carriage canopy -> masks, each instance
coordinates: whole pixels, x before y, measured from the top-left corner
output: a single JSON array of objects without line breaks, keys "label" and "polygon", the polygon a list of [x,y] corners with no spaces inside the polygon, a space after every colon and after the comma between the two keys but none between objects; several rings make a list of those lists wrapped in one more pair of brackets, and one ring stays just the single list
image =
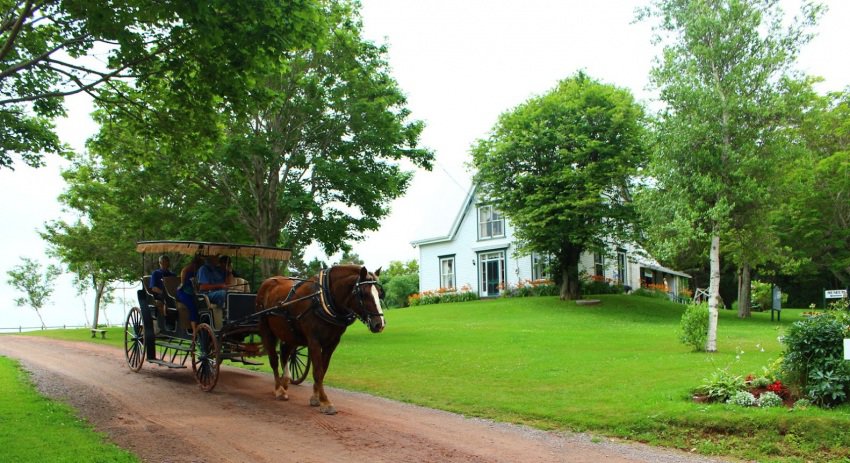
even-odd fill
[{"label": "carriage canopy", "polygon": [[194,241],[139,241],[135,250],[140,253],[176,253],[184,255],[225,255],[233,257],[256,257],[273,260],[286,261],[290,259],[291,255],[290,249],[272,247],[268,246]]}]

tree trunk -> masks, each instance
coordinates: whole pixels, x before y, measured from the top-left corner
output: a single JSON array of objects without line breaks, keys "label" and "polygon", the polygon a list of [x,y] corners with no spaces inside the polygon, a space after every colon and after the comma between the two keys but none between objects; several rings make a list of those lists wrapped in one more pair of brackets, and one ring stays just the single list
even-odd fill
[{"label": "tree trunk", "polygon": [[47,327],[46,326],[38,308],[35,308],[35,310],[40,321],[42,330],[43,330]]},{"label": "tree trunk", "polygon": [[722,303],[719,292],[720,280],[720,236],[715,232],[711,238],[710,259],[710,274],[709,297],[709,322],[706,345],[706,352],[717,352],[717,335],[718,313],[719,308]]},{"label": "tree trunk", "polygon": [[742,266],[739,279],[738,304],[738,318],[751,318],[751,270],[749,264],[745,262]]},{"label": "tree trunk", "polygon": [[578,265],[581,251],[573,247],[568,247],[561,252],[561,264],[562,278],[560,292],[560,300],[576,300],[581,297],[580,290]]},{"label": "tree trunk", "polygon": [[99,320],[100,293],[97,291],[98,287],[96,277],[92,276],[92,284],[95,291],[95,297],[93,314],[92,323],[92,328],[97,328]]}]

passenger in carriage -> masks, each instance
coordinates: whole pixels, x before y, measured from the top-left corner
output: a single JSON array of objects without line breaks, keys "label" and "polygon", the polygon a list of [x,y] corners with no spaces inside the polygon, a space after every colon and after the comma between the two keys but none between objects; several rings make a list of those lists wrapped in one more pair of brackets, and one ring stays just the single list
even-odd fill
[{"label": "passenger in carriage", "polygon": [[221,256],[208,258],[208,262],[199,269],[198,274],[199,290],[207,295],[211,303],[220,306],[224,306],[226,298],[227,288],[232,282],[233,278],[230,257],[222,254]]},{"label": "passenger in carriage", "polygon": [[164,301],[166,292],[163,282],[163,277],[174,276],[176,275],[170,271],[170,258],[166,255],[162,255],[158,258],[159,268],[152,272],[149,282],[149,286],[151,293],[153,293],[155,300]]},{"label": "passenger in carriage", "polygon": [[189,316],[192,329],[194,333],[199,319],[194,289],[192,281],[202,264],[203,260],[200,255],[196,255],[190,263],[181,270],[180,279],[181,283],[177,291],[177,299],[186,306],[189,312]]}]

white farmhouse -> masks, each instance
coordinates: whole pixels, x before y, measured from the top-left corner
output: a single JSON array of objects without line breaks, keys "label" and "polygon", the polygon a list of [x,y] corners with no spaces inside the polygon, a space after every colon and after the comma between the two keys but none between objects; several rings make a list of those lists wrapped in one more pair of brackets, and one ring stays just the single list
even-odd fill
[{"label": "white farmhouse", "polygon": [[[492,205],[480,202],[473,184],[454,220],[447,236],[416,240],[410,243],[419,249],[419,270],[420,292],[442,288],[457,288],[468,286],[482,297],[498,297],[500,287],[517,285],[520,281],[551,278],[547,273],[547,258],[538,254],[516,255],[517,250],[513,237],[513,226]],[[672,294],[678,294],[680,288],[686,288],[690,275],[663,267],[637,246],[628,244],[611,247],[608,253],[585,253],[580,257],[579,272],[599,276],[632,288],[637,288],[647,284],[665,285]]]}]

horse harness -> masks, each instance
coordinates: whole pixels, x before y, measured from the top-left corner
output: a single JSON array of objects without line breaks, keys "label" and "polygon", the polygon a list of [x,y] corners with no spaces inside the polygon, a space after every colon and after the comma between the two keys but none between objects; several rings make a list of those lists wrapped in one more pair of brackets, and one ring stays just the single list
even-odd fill
[{"label": "horse harness", "polygon": [[[323,321],[339,326],[348,327],[357,319],[368,325],[372,315],[371,313],[364,317],[352,310],[346,310],[345,313],[337,309],[337,305],[330,290],[330,270],[322,269],[318,275],[318,283],[310,280],[301,280],[291,288],[284,302],[273,308],[267,310],[268,315],[283,316],[291,323],[297,321],[306,314],[309,310],[303,312],[296,317],[292,316],[285,306],[304,300],[312,299],[311,310]],[[364,309],[363,290],[363,285],[376,285],[380,288],[379,282],[373,280],[361,281],[359,275],[351,294],[356,297],[361,309]],[[316,291],[306,296],[293,299],[298,289],[303,285],[311,282],[318,287]],[[294,281],[296,278],[287,278]],[[375,302],[380,305],[380,300]]]}]

